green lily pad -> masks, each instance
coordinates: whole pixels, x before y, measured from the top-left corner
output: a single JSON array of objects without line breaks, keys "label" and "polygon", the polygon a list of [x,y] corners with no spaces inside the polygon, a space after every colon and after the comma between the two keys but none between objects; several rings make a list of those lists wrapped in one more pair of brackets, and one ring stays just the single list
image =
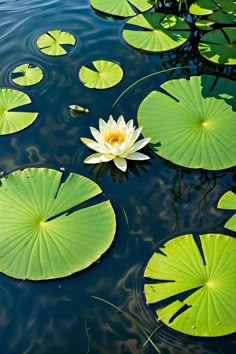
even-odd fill
[{"label": "green lily pad", "polygon": [[0,217],[1,221],[0,242],[0,271],[12,277],[22,279],[40,280],[64,277],[87,267],[97,260],[110,246],[114,237],[116,224],[114,211],[109,201],[88,203],[87,207],[83,204],[102,192],[99,186],[89,179],[72,172],[65,180],[61,172],[45,168],[29,168],[22,171],[16,171],[1,179],[0,198]]},{"label": "green lily pad", "polygon": [[210,61],[217,64],[232,65],[236,65],[236,28],[224,27],[223,28],[214,30],[207,33],[202,36],[199,42],[198,46],[199,52],[200,50],[201,55]]},{"label": "green lily pad", "polygon": [[193,76],[189,79],[178,79],[167,81],[160,87],[172,96],[161,92],[153,91],[143,99],[139,107],[138,114],[138,125],[143,127],[142,134],[146,137],[151,138],[150,146],[156,154],[176,164],[190,168],[202,168],[208,170],[219,170],[231,167],[236,164],[236,117],[235,115],[236,105],[230,93],[235,92],[236,83],[230,80],[209,75]]},{"label": "green lily pad", "polygon": [[187,23],[181,18],[171,14],[167,15],[162,13],[148,13],[144,14],[140,14],[130,19],[126,22],[125,27],[123,31],[123,36],[126,42],[133,47],[140,50],[151,52],[159,52],[171,50],[180,46],[186,42],[190,35],[190,29]]},{"label": "green lily pad", "polygon": [[[0,135],[12,134],[25,128],[33,123],[37,117],[39,113],[28,112],[22,111],[18,111],[20,107],[32,103],[30,97],[26,94],[20,91],[6,88],[2,88],[4,89],[0,89]],[[17,108],[17,111],[13,111],[14,108]]]},{"label": "green lily pad", "polygon": [[74,46],[76,42],[75,37],[71,34],[70,33],[59,30],[52,30],[45,33],[44,33],[37,38],[36,44],[40,51],[47,55],[52,56],[59,56],[64,55],[68,53],[68,46],[72,47]]},{"label": "green lily pad", "polygon": [[232,24],[236,23],[236,1],[234,0],[201,0],[197,0],[190,6],[189,11],[191,14],[198,15],[211,15],[207,18],[211,21],[222,24]]},{"label": "green lily pad", "polygon": [[136,13],[133,8],[133,7],[137,9],[138,11],[143,12],[148,10],[152,8],[154,4],[154,0],[99,0],[90,0],[90,3],[94,9],[98,10],[102,12],[117,16],[123,17],[127,17],[136,15]]},{"label": "green lily pad", "polygon": [[43,76],[43,72],[41,68],[37,66],[33,66],[30,64],[26,63],[16,67],[12,72],[12,74],[18,74],[18,76],[14,78],[13,76],[12,80],[13,82],[18,85],[23,86],[29,86],[34,85],[38,83],[42,80]]},{"label": "green lily pad", "polygon": [[[160,249],[161,253],[154,253],[149,261],[145,270],[144,276],[159,281],[145,284],[144,290],[148,305],[156,303],[159,306],[156,312],[159,319],[165,324],[171,328],[183,333],[195,336],[208,336],[213,337],[226,335],[235,332],[236,328],[235,314],[236,274],[236,240],[232,237],[221,234],[208,234],[200,235],[200,250],[198,244],[199,238],[196,243],[192,234],[187,234],[175,238],[167,242]],[[161,300],[170,299],[162,305]]]},{"label": "green lily pad", "polygon": [[[236,194],[231,191],[229,191],[225,193],[220,199],[217,206],[218,208],[223,209],[236,210]],[[226,228],[236,232],[236,212],[227,222],[225,225]]]},{"label": "green lily pad", "polygon": [[123,71],[121,67],[117,64],[111,61],[102,60],[92,61],[95,70],[85,66],[82,66],[79,72],[79,77],[80,79],[86,87],[91,88],[102,89],[106,89],[114,86],[119,83],[122,79],[123,75]]},{"label": "green lily pad", "polygon": [[200,30],[204,30],[208,31],[213,29],[212,26],[215,23],[209,20],[199,20],[195,22],[196,28],[197,26]]}]

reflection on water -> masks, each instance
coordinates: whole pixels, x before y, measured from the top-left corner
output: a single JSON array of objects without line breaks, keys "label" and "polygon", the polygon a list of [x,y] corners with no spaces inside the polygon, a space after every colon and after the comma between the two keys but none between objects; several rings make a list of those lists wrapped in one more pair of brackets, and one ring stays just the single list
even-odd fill
[{"label": "reflection on water", "polygon": [[[99,261],[88,269],[65,279],[45,282],[18,281],[0,274],[0,328],[1,354],[88,354],[118,354],[155,353],[150,343],[146,343],[145,335],[138,327],[113,308],[91,297],[96,296],[106,299],[118,306],[141,322],[146,332],[150,334],[159,325],[151,308],[146,305],[143,293],[143,271],[153,252],[170,237],[193,232],[197,233],[218,232],[230,234],[223,226],[231,211],[217,209],[217,201],[222,194],[233,187],[236,181],[233,169],[216,172],[191,171],[175,166],[156,156],[148,148],[145,152],[152,158],[144,163],[129,162],[129,170],[124,174],[115,168],[113,163],[93,166],[84,165],[83,160],[91,153],[79,139],[90,135],[89,125],[97,127],[99,116],[107,120],[111,113],[116,120],[121,113],[127,120],[133,118],[137,124],[136,117],[139,104],[151,90],[157,90],[164,81],[193,74],[210,73],[233,78],[235,73],[234,69],[209,64],[197,54],[195,35],[178,51],[150,55],[133,49],[123,42],[121,34],[125,20],[96,14],[90,7],[88,0],[31,0],[0,0],[0,48],[1,58],[0,87],[20,88],[10,82],[11,69],[21,63],[31,62],[44,70],[44,79],[36,86],[21,89],[32,98],[32,110],[39,112],[37,120],[28,128],[18,133],[7,136],[0,136],[0,172],[33,166],[44,166],[58,169],[62,167],[89,177],[98,183],[115,208],[117,219],[117,232],[113,245]],[[233,352],[234,336],[212,339],[193,338],[173,331],[161,325],[152,338],[164,354],[179,354],[220,354]],[[125,73],[122,82],[111,90],[90,90],[83,86],[78,77],[79,67],[97,59],[116,60],[122,67]],[[56,58],[47,57],[38,51],[34,40],[45,30],[60,28],[74,34],[77,39],[77,45],[70,55]],[[142,77],[175,66],[188,66],[188,68],[164,73],[145,80],[128,91],[112,109],[112,104],[126,88]],[[69,107],[73,103],[89,108],[90,112],[80,117],[72,117]]]}]

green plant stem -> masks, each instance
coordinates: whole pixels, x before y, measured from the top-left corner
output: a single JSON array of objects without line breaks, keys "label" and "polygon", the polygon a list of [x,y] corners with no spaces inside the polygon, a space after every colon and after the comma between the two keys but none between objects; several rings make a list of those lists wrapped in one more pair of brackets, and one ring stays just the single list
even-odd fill
[{"label": "green plant stem", "polygon": [[109,305],[118,311],[134,324],[141,330],[147,339],[144,345],[148,342],[152,343],[151,344],[158,353],[161,354],[161,351],[160,351],[152,340],[151,337],[159,327],[154,330],[150,336],[148,334],[138,320],[137,320],[132,316],[127,313],[120,308],[108,301],[102,298],[96,296],[92,296],[92,298],[96,299]]},{"label": "green plant stem", "polygon": [[168,69],[163,70],[158,72],[155,72],[146,76],[141,78],[132,84],[120,94],[113,104],[112,107],[112,109],[123,96],[124,94],[137,84],[142,81],[150,77],[170,71],[175,70],[186,68],[189,68],[189,66],[184,66],[182,67],[176,67]]}]

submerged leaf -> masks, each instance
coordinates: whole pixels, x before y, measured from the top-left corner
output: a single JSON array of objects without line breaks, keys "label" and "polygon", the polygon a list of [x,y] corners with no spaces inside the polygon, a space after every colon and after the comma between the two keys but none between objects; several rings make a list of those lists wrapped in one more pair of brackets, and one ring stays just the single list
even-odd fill
[{"label": "submerged leaf", "polygon": [[88,109],[81,106],[75,105],[71,105],[68,107],[74,111],[81,112],[82,112],[86,113],[90,111]]},{"label": "submerged leaf", "polygon": [[220,234],[208,234],[200,235],[200,247],[195,241],[193,235],[187,234],[175,238],[169,241],[160,249],[161,253],[154,253],[149,261],[145,270],[144,276],[154,280],[145,284],[145,294],[148,304],[157,303],[167,299],[169,301],[164,306],[160,305],[156,312],[160,320],[168,326],[183,333],[195,336],[209,336],[213,337],[226,335],[235,332],[236,328],[235,313],[236,313],[235,302],[236,284],[235,280],[236,276],[236,240],[232,237]]},{"label": "submerged leaf", "polygon": [[176,164],[190,168],[202,168],[208,170],[219,170],[231,167],[236,164],[236,122],[235,115],[236,105],[234,100],[232,100],[232,92],[235,92],[236,83],[230,80],[209,75],[193,76],[188,79],[178,79],[167,81],[161,86],[167,93],[153,91],[141,102],[138,112],[138,119],[139,125],[143,127],[143,133],[144,137],[151,137],[150,146],[156,154]]},{"label": "submerged leaf", "polygon": [[45,168],[29,168],[22,171],[16,171],[1,179],[0,198],[0,222],[1,226],[0,237],[0,271],[14,278],[38,280],[64,277],[87,267],[97,260],[110,246],[114,237],[116,224],[114,211],[109,201],[104,201],[97,204],[89,202],[87,206],[83,204],[102,192],[99,186],[89,179],[72,172],[65,180],[61,172]]},{"label": "submerged leaf", "polygon": [[[0,89],[0,135],[12,134],[21,130],[32,124],[38,116],[38,113],[30,112],[25,112],[23,107],[23,111],[18,109],[22,106],[28,105],[31,101],[30,97],[26,94],[20,91],[6,88],[2,88],[4,89]],[[15,107],[19,110],[15,111],[14,111]]]}]

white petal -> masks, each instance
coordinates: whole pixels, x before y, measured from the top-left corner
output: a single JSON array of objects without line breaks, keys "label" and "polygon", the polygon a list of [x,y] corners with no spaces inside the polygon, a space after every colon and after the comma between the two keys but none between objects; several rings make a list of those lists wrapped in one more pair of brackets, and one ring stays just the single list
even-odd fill
[{"label": "white petal", "polygon": [[149,138],[144,138],[146,139],[142,139],[138,141],[132,146],[129,149],[129,153],[132,153],[137,151],[138,150],[139,150],[148,144],[151,139]]},{"label": "white petal", "polygon": [[133,152],[135,153],[128,154],[126,158],[130,160],[145,160],[150,159],[150,157],[142,153],[137,152]]},{"label": "white petal", "polygon": [[112,160],[113,160],[114,156],[112,155],[108,155],[107,153],[107,155],[99,153],[94,153],[96,154],[93,154],[84,160],[84,163],[90,164],[94,164],[104,162],[108,162]]},{"label": "white petal", "polygon": [[115,121],[112,116],[111,114],[109,117],[109,119],[107,123],[107,128],[112,129],[113,130],[117,125]]},{"label": "white petal", "polygon": [[113,160],[114,162],[117,167],[118,168],[122,171],[125,172],[127,169],[127,161],[123,158],[117,157]]},{"label": "white petal", "polygon": [[104,145],[102,145],[93,140],[85,138],[81,138],[81,141],[91,149],[92,149],[98,152],[103,153],[107,153],[105,154],[109,153],[109,152]]},{"label": "white petal", "polygon": [[133,119],[129,120],[127,123],[127,127],[128,131],[132,131],[134,127],[133,126]]},{"label": "white petal", "polygon": [[101,144],[103,141],[102,137],[99,131],[93,127],[90,127],[90,129],[91,133],[97,142]]},{"label": "white petal", "polygon": [[128,140],[129,140],[128,145],[131,147],[138,138],[142,130],[142,128],[137,128],[130,136]]},{"label": "white petal", "polygon": [[123,116],[122,115],[118,118],[117,125],[119,129],[124,129],[122,128],[126,127],[126,124]]},{"label": "white petal", "polygon": [[104,146],[106,147],[108,151],[111,151],[113,147],[110,143],[106,142],[104,142]]},{"label": "white petal", "polygon": [[116,147],[113,147],[110,152],[115,156],[120,156],[121,152],[122,154],[122,148],[121,150],[120,146]]},{"label": "white petal", "polygon": [[101,133],[102,133],[105,128],[106,130],[107,124],[101,117],[99,120],[99,129]]}]

